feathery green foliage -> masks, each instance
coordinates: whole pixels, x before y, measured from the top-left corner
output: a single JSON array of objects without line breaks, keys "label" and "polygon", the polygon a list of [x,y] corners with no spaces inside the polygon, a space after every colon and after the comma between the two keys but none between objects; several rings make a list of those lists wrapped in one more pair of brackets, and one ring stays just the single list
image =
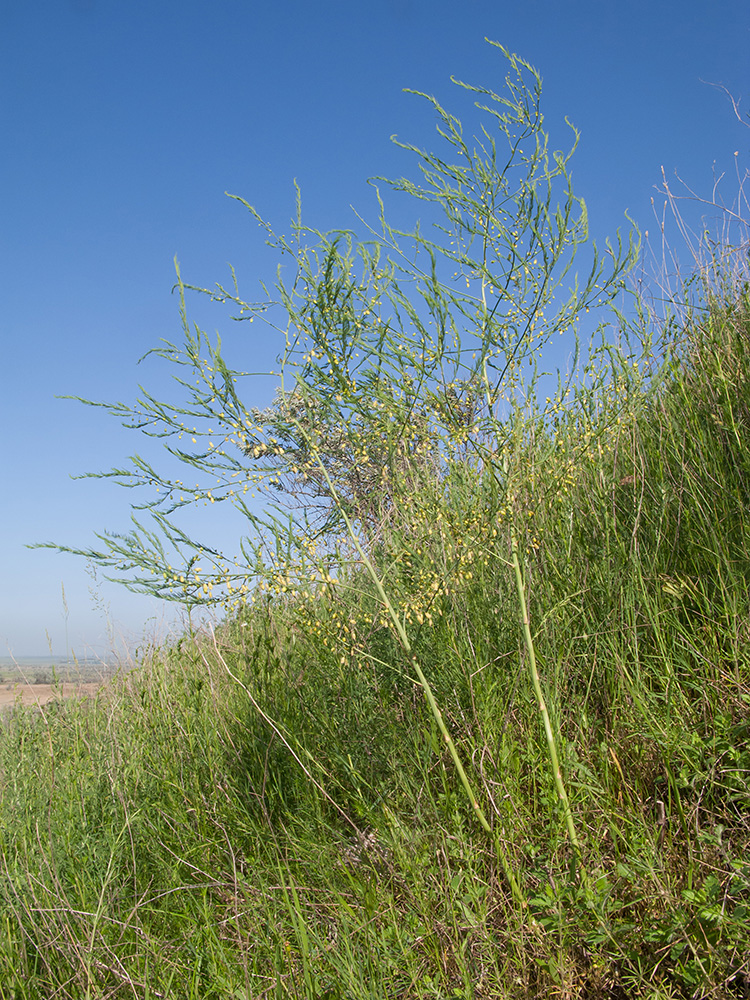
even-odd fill
[{"label": "feathery green foliage", "polygon": [[[573,348],[578,315],[613,298],[635,258],[634,245],[601,255],[589,244],[585,203],[573,194],[567,167],[579,136],[568,153],[550,151],[540,105],[541,81],[533,67],[502,49],[509,65],[505,95],[454,81],[474,97],[480,114],[477,137],[467,141],[460,121],[428,96],[446,152],[440,156],[400,143],[417,157],[422,183],[405,179],[382,182],[416,201],[429,219],[406,233],[391,227],[379,192],[379,221],[363,241],[346,231],[324,234],[303,225],[299,200],[291,238],[276,235],[249,204],[238,198],[265,230],[281,261],[276,289],[257,304],[241,298],[237,284],[204,292],[234,308],[236,319],[265,319],[279,338],[278,394],[271,408],[259,409],[244,400],[241,371],[229,367],[220,344],[189,324],[179,270],[183,343],[166,343],[153,353],[173,366],[183,399],[176,403],[157,400],[144,389],[136,404],[99,404],[130,427],[164,440],[167,453],[200,481],[195,487],[135,456],[130,467],[102,474],[152,494],[135,508],[147,510],[152,519],[126,535],[101,535],[102,549],[74,550],[111,571],[129,587],[192,606],[218,602],[236,608],[247,602],[261,579],[272,589],[303,589],[316,567],[321,575],[346,557],[338,549],[347,512],[369,551],[399,507],[425,486],[435,495],[456,465],[476,476],[486,467],[497,479],[496,454],[505,446],[507,406],[534,391],[535,379],[524,376],[523,364],[538,364],[540,351],[557,333],[567,335]],[[247,517],[249,533],[231,559],[184,534],[176,516],[183,506],[233,504]],[[585,279],[571,270],[580,247],[586,245]],[[325,540],[323,560],[310,551],[318,539]],[[258,490],[267,498],[262,508],[248,502]]]}]

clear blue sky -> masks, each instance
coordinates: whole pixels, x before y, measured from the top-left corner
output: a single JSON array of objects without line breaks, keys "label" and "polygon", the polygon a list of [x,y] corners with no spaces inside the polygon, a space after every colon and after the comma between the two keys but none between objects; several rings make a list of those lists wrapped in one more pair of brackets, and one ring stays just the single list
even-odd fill
[{"label": "clear blue sky", "polygon": [[[0,221],[2,472],[0,531],[0,655],[33,655],[66,653],[66,643],[80,655],[107,649],[107,620],[128,642],[163,626],[160,606],[114,585],[93,584],[81,559],[23,545],[47,539],[86,547],[98,529],[127,530],[131,494],[108,483],[71,480],[71,475],[118,465],[142,444],[99,412],[54,397],[65,394],[132,401],[140,381],[159,396],[166,370],[137,359],[162,338],[179,337],[177,304],[171,292],[176,254],[186,280],[207,286],[226,279],[231,261],[247,289],[274,269],[259,230],[225,191],[243,195],[281,230],[292,215],[297,177],[308,222],[320,228],[352,225],[351,205],[368,212],[373,204],[366,177],[408,173],[411,161],[388,141],[393,133],[421,145],[434,145],[434,125],[423,102],[402,93],[405,86],[433,93],[450,108],[455,98],[449,75],[500,89],[506,66],[483,37],[493,38],[533,63],[543,75],[546,123],[562,143],[564,114],[582,131],[573,169],[576,191],[587,200],[593,234],[600,240],[624,224],[627,209],[643,229],[653,226],[650,201],[662,173],[676,171],[699,193],[710,196],[714,168],[729,171],[726,194],[731,197],[735,162],[747,167],[750,132],[738,123],[725,96],[709,84],[722,84],[750,110],[750,6],[746,0],[566,0],[393,0],[260,3],[253,0],[45,0],[4,5],[0,35]],[[269,368],[276,353],[267,336],[202,310],[200,321],[225,333],[238,367]],[[232,525],[219,526],[229,547]]]}]

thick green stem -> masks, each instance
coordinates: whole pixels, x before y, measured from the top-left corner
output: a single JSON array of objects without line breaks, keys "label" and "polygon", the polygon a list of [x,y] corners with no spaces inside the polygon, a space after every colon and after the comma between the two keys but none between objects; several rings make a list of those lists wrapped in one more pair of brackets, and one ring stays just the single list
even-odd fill
[{"label": "thick green stem", "polygon": [[[524,581],[519,559],[517,534],[511,517],[510,526],[511,550],[511,561],[515,577],[525,643],[528,657],[529,669],[536,698],[543,721],[553,775],[558,796],[563,806],[568,833],[575,852],[577,867],[581,862],[581,850],[567,794],[560,769],[555,738],[543,693],[536,663],[535,649],[531,632]],[[486,360],[482,369],[485,395],[488,411],[492,415],[492,402]],[[509,493],[509,463],[507,453],[503,460],[504,488]]]},{"label": "thick green stem", "polygon": [[581,853],[580,845],[574,823],[571,809],[560,768],[555,738],[543,693],[536,663],[535,650],[530,625],[524,582],[518,554],[518,545],[515,527],[511,525],[511,552],[519,602],[522,615],[522,624],[529,665],[529,669],[536,698],[543,721],[553,775],[558,796],[562,804],[569,836],[575,850],[576,860],[580,865]]}]

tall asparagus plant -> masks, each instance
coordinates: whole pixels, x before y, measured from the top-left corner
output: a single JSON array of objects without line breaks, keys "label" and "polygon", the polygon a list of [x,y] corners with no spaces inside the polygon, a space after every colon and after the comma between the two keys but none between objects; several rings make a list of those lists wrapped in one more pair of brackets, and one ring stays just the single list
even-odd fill
[{"label": "tall asparagus plant", "polygon": [[[505,497],[513,497],[524,474],[512,415],[528,404],[545,420],[535,392],[535,374],[543,348],[561,333],[574,342],[580,315],[613,299],[638,251],[632,237],[599,253],[589,239],[585,204],[573,191],[568,167],[579,137],[571,125],[568,151],[552,150],[543,123],[540,76],[531,65],[493,42],[506,61],[507,75],[501,92],[452,80],[474,103],[478,122],[472,138],[436,98],[415,92],[435,114],[441,150],[435,153],[398,141],[420,168],[415,178],[374,179],[378,209],[373,223],[357,215],[354,231],[319,232],[303,223],[299,196],[290,236],[277,235],[250,203],[237,199],[263,227],[282,264],[276,286],[255,303],[241,296],[237,282],[208,289],[185,285],[178,271],[182,326],[182,341],[164,342],[152,352],[172,367],[182,397],[179,403],[161,401],[143,389],[134,405],[97,403],[127,426],[164,441],[168,470],[187,466],[196,487],[136,455],[127,466],[101,474],[147,494],[128,534],[100,534],[98,548],[64,549],[99,563],[129,588],[193,606],[215,604],[233,611],[262,591],[308,594],[340,577],[352,559],[368,572],[444,736],[480,822],[490,827],[464,772],[423,670],[413,656],[409,636],[388,598],[386,581],[374,553],[393,525],[408,522],[410,502],[424,487],[437,497],[457,468]],[[261,409],[245,397],[245,372],[231,366],[220,342],[188,322],[184,293],[190,289],[229,305],[236,320],[260,320],[276,331],[280,358],[274,402]],[[230,558],[179,526],[182,507],[232,504],[246,517],[248,529]],[[542,709],[544,704],[534,664],[518,542],[514,533],[507,556],[517,583],[529,659]],[[384,196],[390,191],[408,195],[423,217],[408,231],[390,224]],[[555,751],[555,735],[543,708],[555,778],[575,846],[577,841]],[[582,272],[573,265],[585,243],[588,255]]]}]

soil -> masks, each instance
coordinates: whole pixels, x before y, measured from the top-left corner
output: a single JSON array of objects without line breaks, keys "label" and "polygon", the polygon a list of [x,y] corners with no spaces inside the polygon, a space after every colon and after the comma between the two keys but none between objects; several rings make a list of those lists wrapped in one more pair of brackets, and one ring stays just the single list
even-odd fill
[{"label": "soil", "polygon": [[16,704],[43,706],[51,702],[65,698],[86,696],[94,694],[101,686],[101,682],[66,682],[53,685],[44,683],[32,684],[21,681],[4,683],[0,687],[0,710]]}]

